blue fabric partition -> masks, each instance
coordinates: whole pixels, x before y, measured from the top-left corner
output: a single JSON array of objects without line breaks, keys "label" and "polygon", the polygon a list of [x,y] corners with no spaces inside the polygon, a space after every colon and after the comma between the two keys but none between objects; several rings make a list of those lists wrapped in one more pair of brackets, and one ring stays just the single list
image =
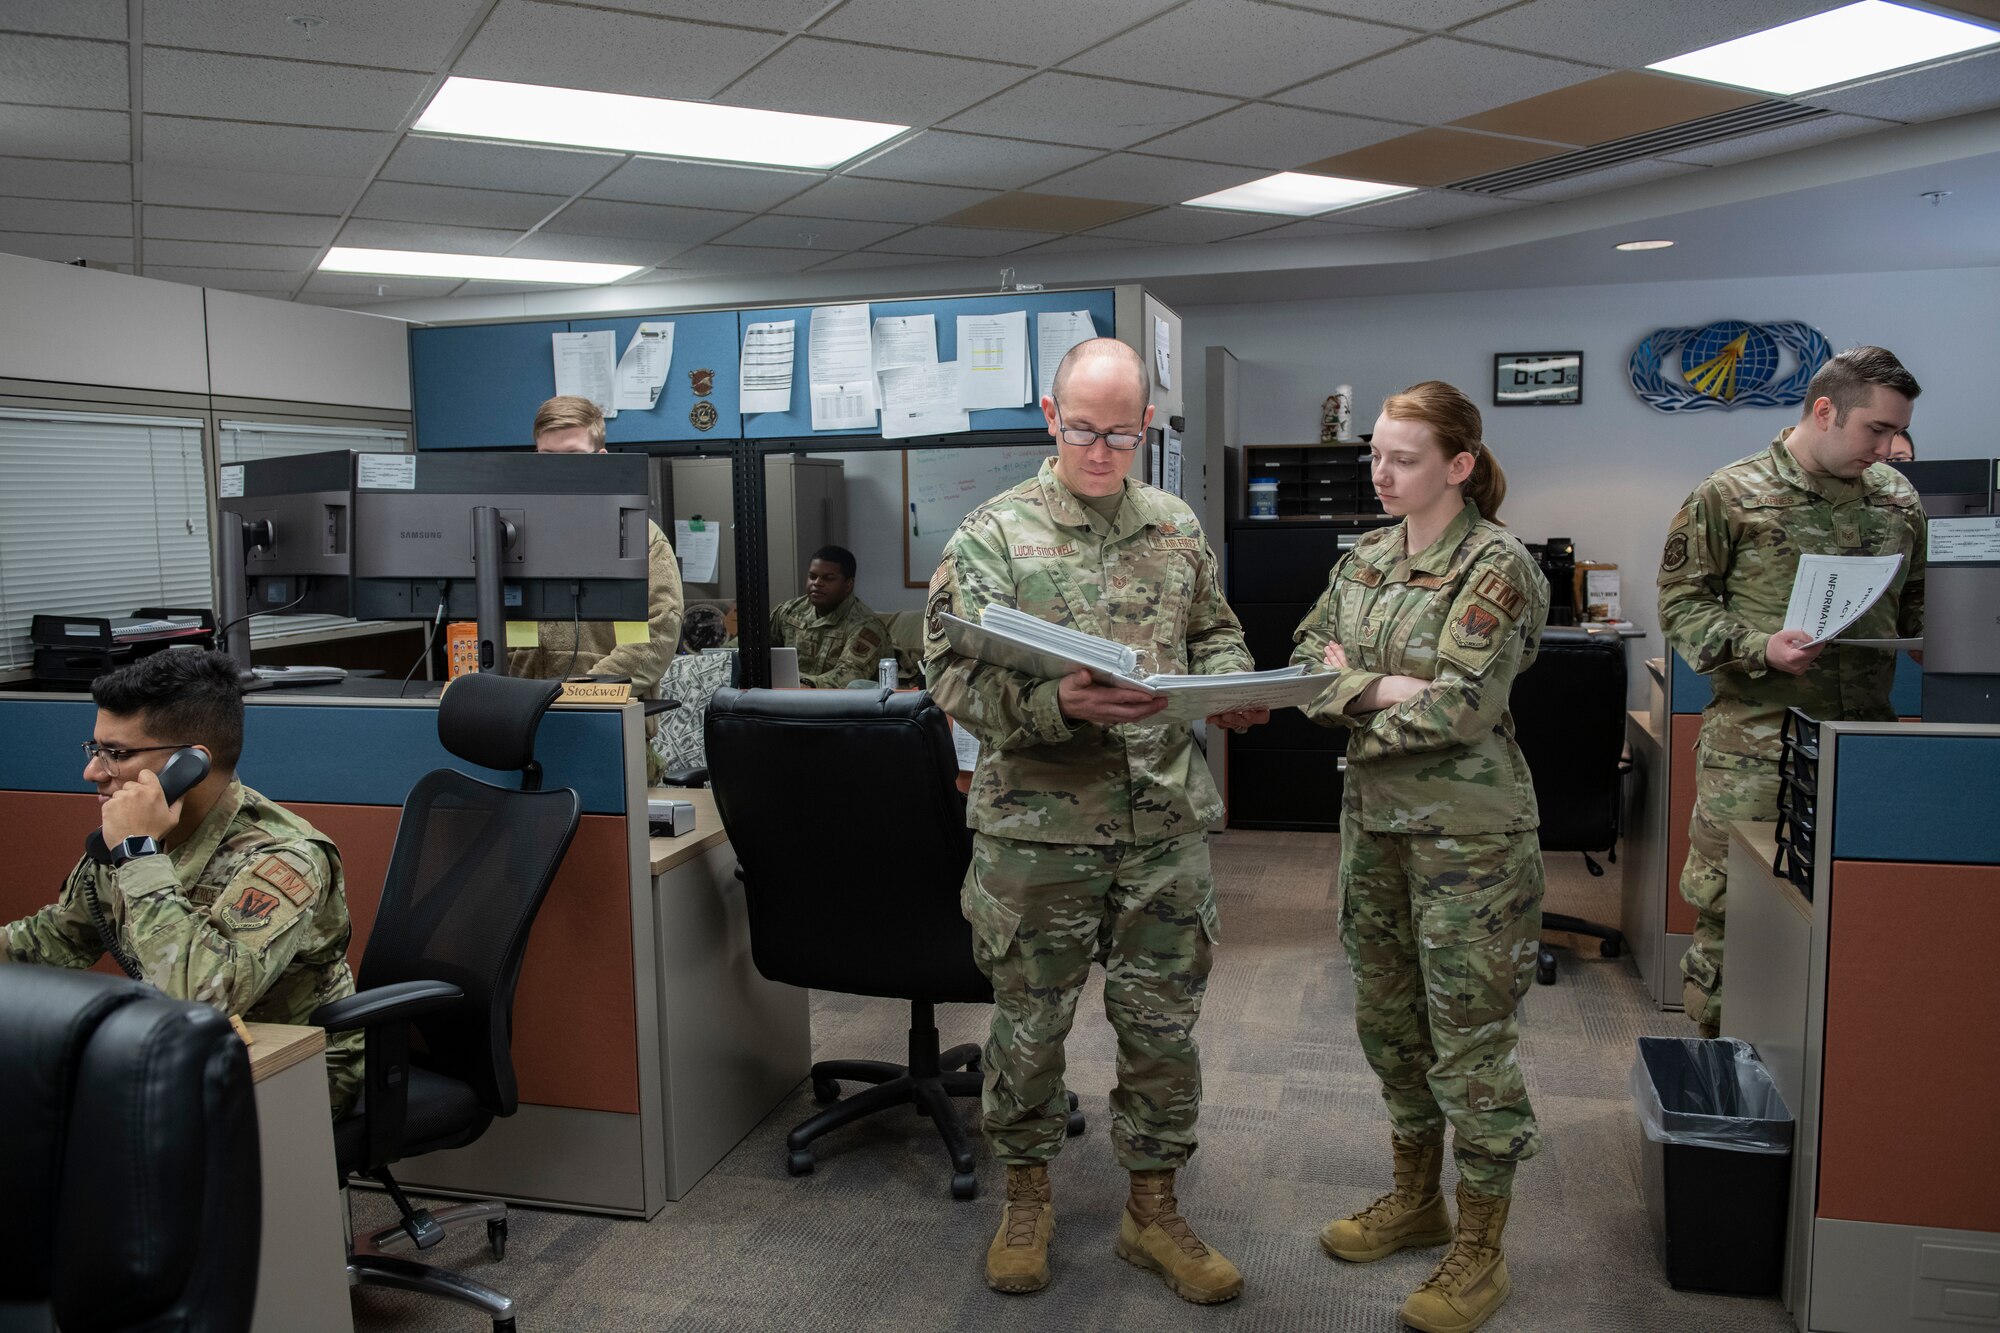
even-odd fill
[{"label": "blue fabric partition", "polygon": [[1838,738],[1833,855],[1836,859],[1981,864],[2000,863],[2000,818],[1995,815],[1995,799],[2000,793],[2000,736],[1844,735]]},{"label": "blue fabric partition", "polygon": [[567,321],[411,329],[409,336],[414,433],[418,449],[483,448],[532,445],[532,417],[541,403],[555,393],[552,334],[569,330]]},{"label": "blue fabric partition", "polygon": [[[1035,354],[1035,314],[1047,311],[1089,310],[1100,337],[1115,334],[1115,291],[1109,289],[1000,295],[985,297],[870,302],[870,319],[932,313],[936,318],[939,362],[956,360],[956,320],[959,315],[985,315],[1024,310],[1028,313],[1027,336],[1031,365]],[[744,439],[768,439],[879,435],[875,428],[813,432],[807,390],[808,346],[812,308],[804,306],[785,309],[740,311],[738,317],[742,325],[796,319],[794,377],[789,411],[749,414],[743,418]],[[1038,405],[972,412],[969,421],[970,430],[1039,429],[1045,425]]]},{"label": "blue fabric partition", "polygon": [[[622,356],[641,322],[666,322],[675,326],[671,374],[658,402],[651,410],[623,409],[607,423],[607,441],[614,445],[690,440],[725,442],[740,438],[739,397],[739,326],[735,312],[682,313],[603,320],[572,320],[567,327],[574,333],[608,329],[615,333],[618,353]],[[690,419],[693,408],[700,401],[711,403],[718,417],[709,430],[699,430]],[[688,372],[705,368],[713,373],[713,390],[704,398],[696,398]]]},{"label": "blue fabric partition", "polygon": [[[469,765],[449,754],[438,741],[436,708],[253,702],[246,709],[246,737],[239,772],[246,783],[279,802],[400,805],[418,777],[434,768],[453,767],[502,786],[519,786],[519,776]],[[0,699],[0,731],[9,741],[0,754],[0,790],[88,793],[80,744],[90,737],[96,714],[91,702],[71,700]],[[544,768],[544,786],[576,788],[585,813],[622,814],[626,811],[619,713],[602,709],[558,709],[546,714],[537,735],[537,755]]]},{"label": "blue fabric partition", "polygon": [[[1705,709],[1713,694],[1710,678],[1697,673],[1675,652],[1669,649],[1672,678],[1671,711],[1675,713],[1699,713]],[[1911,718],[1922,716],[1922,669],[1907,652],[1898,652],[1891,694],[1891,704],[1898,717]]]}]

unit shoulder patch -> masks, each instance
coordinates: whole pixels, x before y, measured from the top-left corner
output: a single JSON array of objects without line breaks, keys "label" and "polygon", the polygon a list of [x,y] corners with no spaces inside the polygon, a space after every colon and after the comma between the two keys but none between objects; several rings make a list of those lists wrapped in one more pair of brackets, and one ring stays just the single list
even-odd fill
[{"label": "unit shoulder patch", "polygon": [[1471,651],[1482,651],[1492,646],[1494,635],[1500,630],[1502,622],[1496,614],[1476,604],[1468,604],[1463,611],[1451,624],[1450,631],[1453,642],[1461,648]]},{"label": "unit shoulder patch", "polygon": [[259,930],[268,926],[281,901],[278,897],[251,886],[246,886],[236,901],[224,908],[224,918],[234,929],[241,931]]}]

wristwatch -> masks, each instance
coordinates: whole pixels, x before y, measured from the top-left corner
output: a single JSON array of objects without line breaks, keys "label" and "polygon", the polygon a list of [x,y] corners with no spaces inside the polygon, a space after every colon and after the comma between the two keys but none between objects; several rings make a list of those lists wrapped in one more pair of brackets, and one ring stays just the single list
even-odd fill
[{"label": "wristwatch", "polygon": [[126,838],[111,849],[110,864],[115,867],[122,866],[134,858],[157,854],[161,849],[156,839],[149,835],[135,835]]}]

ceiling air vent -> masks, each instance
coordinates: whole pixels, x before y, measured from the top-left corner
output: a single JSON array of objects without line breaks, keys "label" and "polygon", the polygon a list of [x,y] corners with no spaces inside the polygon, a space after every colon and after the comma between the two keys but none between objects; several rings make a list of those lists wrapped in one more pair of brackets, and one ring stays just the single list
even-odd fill
[{"label": "ceiling air vent", "polygon": [[1494,195],[1581,175],[1636,159],[1667,156],[1677,151],[1830,115],[1827,109],[1781,100],[1771,100],[1451,183],[1444,187],[1454,191]]}]

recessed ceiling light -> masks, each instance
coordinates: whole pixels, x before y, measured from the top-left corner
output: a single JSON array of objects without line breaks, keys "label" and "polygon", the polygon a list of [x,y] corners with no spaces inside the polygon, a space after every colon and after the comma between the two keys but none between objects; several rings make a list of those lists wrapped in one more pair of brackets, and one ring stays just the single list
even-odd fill
[{"label": "recessed ceiling light", "polygon": [[1615,250],[1631,252],[1655,250],[1671,247],[1676,243],[1672,240],[1660,239],[1648,239],[1631,241],[1615,244]]},{"label": "recessed ceiling light", "polygon": [[697,159],[819,169],[833,168],[907,130],[907,126],[702,103],[456,77],[449,78],[412,127],[414,131],[477,138],[607,149]]},{"label": "recessed ceiling light", "polygon": [[1650,65],[1653,70],[1785,96],[1841,84],[2000,43],[2000,30],[1880,0],[1862,1]]},{"label": "recessed ceiling light", "polygon": [[319,266],[319,271],[383,275],[439,277],[520,282],[538,282],[572,286],[598,285],[616,281],[639,271],[642,266],[426,252],[333,247]]},{"label": "recessed ceiling light", "polygon": [[1410,187],[1297,172],[1283,172],[1187,201],[1186,206],[1300,216],[1310,216],[1349,206],[1416,192]]}]

